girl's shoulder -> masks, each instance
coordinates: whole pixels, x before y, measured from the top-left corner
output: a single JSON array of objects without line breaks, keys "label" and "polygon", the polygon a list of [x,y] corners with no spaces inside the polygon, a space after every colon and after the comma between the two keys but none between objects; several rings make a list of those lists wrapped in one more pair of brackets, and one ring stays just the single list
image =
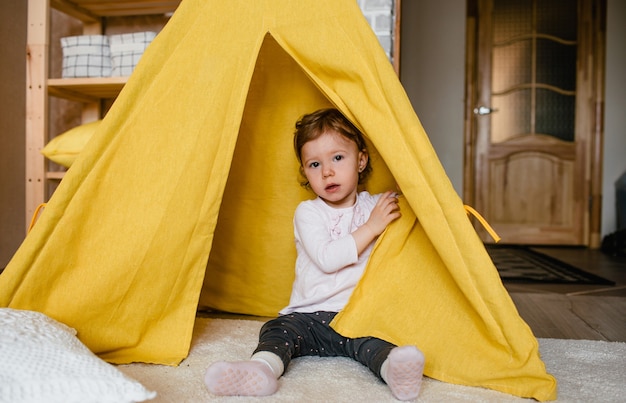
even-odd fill
[{"label": "girl's shoulder", "polygon": [[317,212],[323,211],[329,207],[318,197],[317,198],[303,201],[298,204],[295,211],[296,215],[303,214],[309,214]]},{"label": "girl's shoulder", "polygon": [[379,199],[382,195],[382,193],[376,194],[371,194],[367,191],[363,191],[358,194],[357,201],[357,203],[360,203],[368,205],[375,205]]}]

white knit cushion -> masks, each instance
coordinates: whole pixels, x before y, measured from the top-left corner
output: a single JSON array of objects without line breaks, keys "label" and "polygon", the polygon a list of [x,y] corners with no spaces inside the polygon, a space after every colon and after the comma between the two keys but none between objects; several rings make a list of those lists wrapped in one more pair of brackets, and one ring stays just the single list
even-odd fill
[{"label": "white knit cushion", "polygon": [[5,308],[0,308],[0,402],[22,403],[27,402],[82,402],[139,402],[154,398],[156,393],[147,390],[139,383],[127,377],[112,365],[99,358],[77,339],[75,330],[38,312]]}]

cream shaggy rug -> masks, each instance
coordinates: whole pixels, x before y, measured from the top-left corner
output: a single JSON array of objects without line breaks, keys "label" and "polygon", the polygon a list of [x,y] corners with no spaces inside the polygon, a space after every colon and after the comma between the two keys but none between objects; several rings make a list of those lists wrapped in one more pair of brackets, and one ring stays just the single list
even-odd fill
[{"label": "cream shaggy rug", "polygon": [[[329,358],[305,357],[294,359],[287,372],[279,381],[279,391],[272,396],[261,398],[212,396],[204,387],[203,376],[208,365],[215,360],[239,360],[248,358],[256,345],[258,331],[264,322],[248,320],[197,318],[190,355],[178,367],[144,364],[134,364],[117,366],[121,371],[140,382],[149,389],[157,391],[158,395],[152,402],[170,402],[174,403],[216,401],[238,402],[242,401],[295,402],[396,402],[386,385],[381,382],[363,366],[347,358]],[[558,402],[626,402],[626,343],[578,340],[539,339],[541,353],[548,370],[559,381],[559,393]],[[454,385],[425,378],[417,402],[520,402],[531,401],[487,389]]]}]

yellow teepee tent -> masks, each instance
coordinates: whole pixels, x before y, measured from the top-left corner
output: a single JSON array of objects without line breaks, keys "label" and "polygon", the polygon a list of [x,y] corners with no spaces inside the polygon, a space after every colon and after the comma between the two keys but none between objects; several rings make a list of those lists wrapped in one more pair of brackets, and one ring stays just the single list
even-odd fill
[{"label": "yellow teepee tent", "polygon": [[76,328],[82,341],[104,359],[117,363],[137,361],[176,364],[188,354],[197,305],[253,315],[273,315],[288,302],[295,258],[291,217],[298,202],[313,196],[298,186],[298,166],[291,146],[294,123],[303,114],[333,104],[366,133],[370,142],[374,174],[367,186],[372,193],[386,190],[398,183],[403,192],[403,218],[390,226],[377,244],[366,273],[345,310],[336,319],[334,327],[349,336],[372,334],[399,344],[417,344],[427,355],[426,375],[452,383],[480,386],[540,400],[556,398],[556,383],[539,358],[537,341],[517,312],[425,134],[394,71],[354,0],[185,0],[148,50],[93,138],[66,175],[39,220],[0,277],[0,306],[37,310]]}]

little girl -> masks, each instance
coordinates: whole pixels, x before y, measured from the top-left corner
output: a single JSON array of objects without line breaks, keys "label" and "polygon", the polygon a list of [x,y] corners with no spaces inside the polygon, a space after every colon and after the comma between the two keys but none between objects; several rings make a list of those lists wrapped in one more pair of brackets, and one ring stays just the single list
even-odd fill
[{"label": "little girl", "polygon": [[356,191],[371,170],[366,144],[360,131],[336,109],[323,109],[302,117],[296,124],[294,146],[305,181],[303,185],[311,188],[318,198],[300,203],[295,212],[294,227],[297,253],[296,274],[289,305],[282,310],[279,317],[264,324],[260,332],[258,345],[249,361],[229,362],[216,362],[209,367],[205,376],[205,382],[210,392],[217,395],[265,396],[273,394],[278,388],[277,380],[287,368],[292,358],[309,355],[349,357],[365,365],[377,376],[389,385],[392,393],[398,400],[412,400],[419,395],[425,356],[414,346],[397,346],[375,337],[347,338],[332,330],[330,323],[336,314],[343,309],[363,272],[375,240],[391,222],[400,217],[396,194],[390,191],[375,195]]}]

